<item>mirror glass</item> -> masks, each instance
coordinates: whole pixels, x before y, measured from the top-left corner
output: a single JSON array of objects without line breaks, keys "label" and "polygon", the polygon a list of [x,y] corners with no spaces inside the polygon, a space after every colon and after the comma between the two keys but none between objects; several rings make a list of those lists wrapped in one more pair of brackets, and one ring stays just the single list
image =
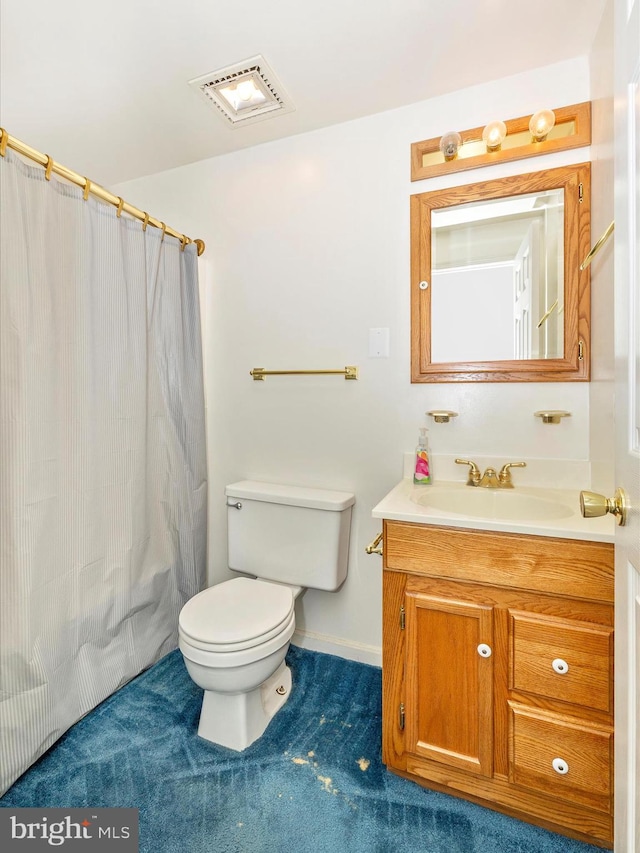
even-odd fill
[{"label": "mirror glass", "polygon": [[563,357],[564,351],[563,317],[564,307],[563,237],[564,225],[564,192],[556,189],[502,199],[467,203],[433,211],[431,223],[432,252],[431,295],[432,328],[431,355],[433,362],[464,362]]},{"label": "mirror glass", "polygon": [[413,382],[461,381],[552,381],[589,380],[590,309],[589,269],[579,269],[590,248],[590,164],[586,163],[417,194],[411,197],[411,345]]}]

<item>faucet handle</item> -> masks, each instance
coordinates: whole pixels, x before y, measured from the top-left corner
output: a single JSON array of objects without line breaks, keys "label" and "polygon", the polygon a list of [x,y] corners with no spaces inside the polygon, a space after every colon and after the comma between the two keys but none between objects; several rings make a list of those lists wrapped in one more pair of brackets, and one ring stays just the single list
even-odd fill
[{"label": "faucet handle", "polygon": [[472,461],[456,458],[455,461],[456,464],[465,464],[470,466],[469,475],[466,485],[477,486],[481,478],[481,474],[479,469],[477,465]]},{"label": "faucet handle", "polygon": [[511,474],[510,469],[514,467],[526,467],[526,462],[512,462],[503,465],[498,476],[498,480],[503,487],[512,487]]}]

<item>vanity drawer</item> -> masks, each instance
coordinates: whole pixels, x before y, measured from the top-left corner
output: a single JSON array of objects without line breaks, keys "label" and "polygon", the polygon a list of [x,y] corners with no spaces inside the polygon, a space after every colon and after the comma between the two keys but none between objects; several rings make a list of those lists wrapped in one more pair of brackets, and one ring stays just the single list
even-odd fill
[{"label": "vanity drawer", "polygon": [[613,628],[594,624],[527,613],[510,611],[511,663],[511,689],[522,691],[607,712],[612,711],[612,654]]},{"label": "vanity drawer", "polygon": [[608,727],[585,724],[579,720],[552,714],[510,703],[510,781],[519,786],[546,793],[551,796],[606,812],[611,812],[612,730]]}]

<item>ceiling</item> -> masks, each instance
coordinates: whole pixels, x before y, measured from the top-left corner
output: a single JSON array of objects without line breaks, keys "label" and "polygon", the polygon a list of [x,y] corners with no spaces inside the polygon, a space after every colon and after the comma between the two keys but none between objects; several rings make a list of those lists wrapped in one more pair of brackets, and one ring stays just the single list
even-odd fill
[{"label": "ceiling", "polygon": [[[0,0],[0,124],[12,135],[104,186],[154,173],[243,148],[431,98],[461,88],[587,54],[607,0],[321,0],[93,0]],[[247,126],[231,127],[187,84],[189,80],[260,53],[272,67],[294,105],[296,111]]]}]

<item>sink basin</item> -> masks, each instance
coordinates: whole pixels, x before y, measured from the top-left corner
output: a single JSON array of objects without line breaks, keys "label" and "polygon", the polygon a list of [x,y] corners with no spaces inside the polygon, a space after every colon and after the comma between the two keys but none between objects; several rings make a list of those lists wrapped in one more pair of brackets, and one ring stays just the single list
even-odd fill
[{"label": "sink basin", "polygon": [[420,491],[415,490],[410,497],[412,501],[424,507],[464,516],[479,518],[521,521],[540,521],[567,518],[574,515],[574,510],[568,505],[544,498],[516,491],[463,486],[459,489],[440,488],[429,491],[431,487],[426,486]]}]

